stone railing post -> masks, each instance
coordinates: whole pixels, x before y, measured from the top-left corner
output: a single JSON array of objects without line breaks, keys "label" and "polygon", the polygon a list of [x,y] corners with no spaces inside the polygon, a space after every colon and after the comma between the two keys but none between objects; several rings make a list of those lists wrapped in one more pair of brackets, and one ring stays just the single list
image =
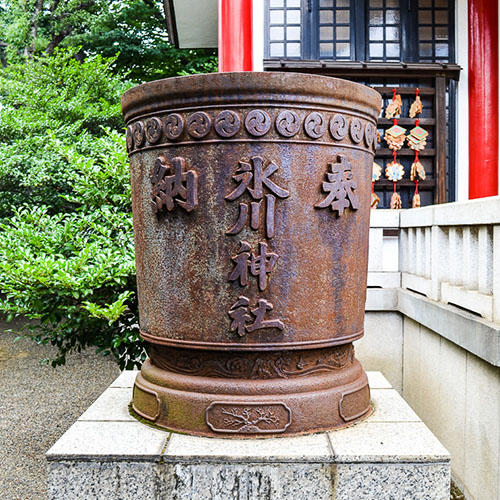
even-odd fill
[{"label": "stone railing post", "polygon": [[493,225],[492,240],[492,268],[491,272],[492,276],[493,310],[493,317],[494,321],[500,322],[500,225]]}]

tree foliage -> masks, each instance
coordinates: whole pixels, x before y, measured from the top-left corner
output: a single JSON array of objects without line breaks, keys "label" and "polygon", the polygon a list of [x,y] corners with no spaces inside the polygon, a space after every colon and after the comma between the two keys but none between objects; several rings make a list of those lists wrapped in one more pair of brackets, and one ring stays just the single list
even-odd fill
[{"label": "tree foliage", "polygon": [[216,58],[212,50],[178,50],[169,43],[161,0],[5,0],[4,9],[0,11],[0,39],[4,46],[4,64],[30,59],[36,54],[45,53],[51,55],[57,47],[73,48],[77,59],[81,60],[89,56],[99,54],[105,57],[116,57],[114,68],[117,73],[127,73],[128,78],[138,82],[187,73],[216,71]]},{"label": "tree foliage", "polygon": [[72,51],[57,51],[54,55],[37,58],[28,64],[9,65],[0,74],[0,218],[10,214],[12,206],[19,206],[27,202],[33,205],[46,205],[50,213],[68,210],[68,203],[61,195],[69,192],[72,188],[69,178],[68,162],[47,138],[52,133],[63,143],[74,144],[81,153],[90,152],[92,141],[103,134],[103,126],[117,130],[123,127],[119,101],[121,94],[132,84],[124,82],[110,70],[114,60],[96,56],[81,63],[74,59]]},{"label": "tree foliage", "polygon": [[182,50],[174,48],[168,41],[165,19],[160,2],[140,0],[112,1],[108,10],[96,20],[92,30],[88,33],[78,38],[77,42],[86,48],[89,53],[99,53],[106,57],[117,56],[115,65],[117,69],[127,73],[128,77],[135,81],[153,80],[183,74],[217,71],[217,61],[213,50]]},{"label": "tree foliage", "polygon": [[104,0],[6,0],[2,17],[2,37],[7,46],[7,53],[13,60],[21,56],[32,58],[37,51],[44,50],[50,55],[63,42],[68,46],[74,38],[91,30],[99,15],[106,10],[108,3]]}]

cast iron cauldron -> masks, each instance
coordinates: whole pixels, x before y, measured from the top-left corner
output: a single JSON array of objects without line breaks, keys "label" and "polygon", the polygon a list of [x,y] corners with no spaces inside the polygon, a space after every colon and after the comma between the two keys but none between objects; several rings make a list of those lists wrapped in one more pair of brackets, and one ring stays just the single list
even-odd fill
[{"label": "cast iron cauldron", "polygon": [[171,78],[141,85],[126,92],[121,103],[127,126],[127,145],[130,158],[140,323],[142,336],[151,344],[150,357],[138,375],[134,386],[133,407],[138,414],[164,428],[200,435],[226,437],[260,437],[299,434],[342,427],[367,416],[371,410],[367,376],[355,356],[352,342],[362,337],[366,288],[371,175],[376,138],[376,121],[381,105],[380,95],[368,87],[335,78],[294,73],[224,73]]}]

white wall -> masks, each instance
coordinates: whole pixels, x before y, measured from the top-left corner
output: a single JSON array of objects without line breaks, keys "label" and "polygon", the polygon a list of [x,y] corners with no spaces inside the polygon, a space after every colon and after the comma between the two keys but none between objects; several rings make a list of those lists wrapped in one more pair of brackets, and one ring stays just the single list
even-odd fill
[{"label": "white wall", "polygon": [[264,46],[264,0],[253,0],[252,24],[253,52],[253,71],[263,71]]},{"label": "white wall", "polygon": [[365,315],[365,322],[364,324],[365,334],[363,338],[355,342],[355,354],[362,364],[364,369],[368,371],[381,371],[394,388],[402,394],[403,388],[403,316],[398,312],[387,312],[383,311],[377,312],[371,311],[367,311]]},{"label": "white wall", "polygon": [[468,107],[468,7],[467,0],[456,0],[455,24],[456,62],[463,68],[457,87],[457,112],[456,149],[456,171],[457,201],[463,201],[468,200],[468,190],[469,186],[468,177],[469,166],[468,155],[469,138],[468,125],[469,110]]},{"label": "white wall", "polygon": [[180,48],[216,48],[218,44],[218,0],[173,0]]},{"label": "white wall", "polygon": [[403,396],[452,455],[452,475],[469,500],[499,500],[500,493],[500,368],[493,366],[405,316],[403,331]]}]

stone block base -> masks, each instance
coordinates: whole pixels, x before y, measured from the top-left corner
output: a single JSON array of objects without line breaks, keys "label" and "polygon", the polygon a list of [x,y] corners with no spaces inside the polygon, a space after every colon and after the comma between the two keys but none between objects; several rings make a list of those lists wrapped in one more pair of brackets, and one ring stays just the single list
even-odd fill
[{"label": "stone block base", "polygon": [[127,411],[136,372],[124,372],[60,439],[47,453],[49,499],[140,499],[144,498],[206,500],[265,500],[333,499],[340,500],[448,500],[450,484],[450,458],[448,453],[416,415],[379,372],[368,373],[375,411],[366,421],[342,430],[297,437],[245,440],[215,439],[171,433],[149,427],[134,420]]}]

